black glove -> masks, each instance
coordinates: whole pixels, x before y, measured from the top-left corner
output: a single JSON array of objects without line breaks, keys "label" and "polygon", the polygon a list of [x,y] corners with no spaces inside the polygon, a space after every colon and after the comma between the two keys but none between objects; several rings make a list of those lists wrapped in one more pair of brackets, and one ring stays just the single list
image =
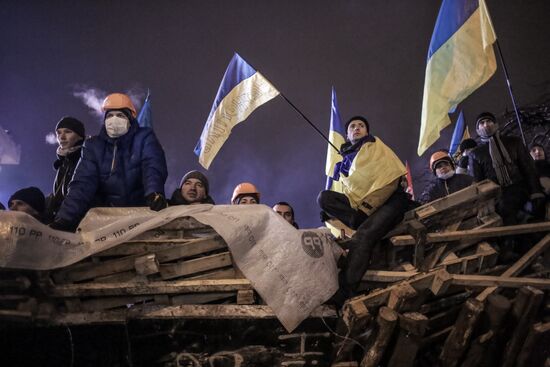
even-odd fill
[{"label": "black glove", "polygon": [[324,211],[321,211],[320,214],[320,218],[323,223],[327,221],[332,218]]},{"label": "black glove", "polygon": [[458,167],[465,169],[467,169],[468,168],[469,158],[468,156],[462,156],[459,161],[458,163]]},{"label": "black glove", "polygon": [[65,231],[66,232],[75,232],[78,225],[78,224],[68,222],[62,219],[57,219],[53,221],[55,222],[49,223],[49,227],[55,230]]},{"label": "black glove", "polygon": [[152,193],[146,196],[146,202],[150,209],[155,211],[159,211],[167,207],[169,205],[168,204],[164,195],[165,194],[159,193]]}]

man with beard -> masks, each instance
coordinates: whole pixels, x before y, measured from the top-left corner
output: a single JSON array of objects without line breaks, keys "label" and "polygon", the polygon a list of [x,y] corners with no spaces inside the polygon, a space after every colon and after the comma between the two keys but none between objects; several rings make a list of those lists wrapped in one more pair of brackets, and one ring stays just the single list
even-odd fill
[{"label": "man with beard", "polygon": [[207,177],[199,171],[194,170],[186,173],[183,177],[180,182],[179,188],[174,191],[169,203],[172,205],[184,205],[207,204],[215,204],[213,200],[209,195],[209,183]]}]

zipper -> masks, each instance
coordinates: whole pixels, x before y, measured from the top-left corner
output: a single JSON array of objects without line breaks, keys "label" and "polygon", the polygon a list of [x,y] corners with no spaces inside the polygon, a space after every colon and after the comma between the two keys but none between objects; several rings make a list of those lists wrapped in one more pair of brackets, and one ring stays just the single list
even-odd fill
[{"label": "zipper", "polygon": [[113,173],[116,166],[116,161],[117,145],[117,141],[114,142],[113,156],[111,168],[111,174]]}]

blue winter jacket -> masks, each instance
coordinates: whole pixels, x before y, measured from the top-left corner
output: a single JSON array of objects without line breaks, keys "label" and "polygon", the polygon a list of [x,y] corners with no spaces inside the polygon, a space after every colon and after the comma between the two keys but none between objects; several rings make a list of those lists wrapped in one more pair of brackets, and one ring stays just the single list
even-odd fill
[{"label": "blue winter jacket", "polygon": [[139,127],[136,120],[132,120],[128,133],[118,138],[109,138],[104,125],[98,135],[87,140],[83,145],[81,158],[77,166],[67,195],[56,217],[68,223],[79,223],[90,207],[118,207],[145,206],[145,196],[152,193],[164,193],[164,185],[167,178],[167,167],[164,152],[152,129]]}]

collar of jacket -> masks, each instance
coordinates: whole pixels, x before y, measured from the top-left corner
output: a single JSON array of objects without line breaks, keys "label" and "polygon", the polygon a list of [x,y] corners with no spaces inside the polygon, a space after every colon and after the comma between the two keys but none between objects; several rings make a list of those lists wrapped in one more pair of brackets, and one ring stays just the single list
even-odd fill
[{"label": "collar of jacket", "polygon": [[350,154],[359,150],[362,146],[364,144],[368,142],[373,142],[375,141],[375,137],[369,134],[359,140],[355,143],[352,144],[349,140],[341,146],[340,151],[343,156],[346,155]]},{"label": "collar of jacket", "polygon": [[85,140],[81,140],[74,146],[79,148],[65,156],[61,156],[56,154],[58,158],[54,161],[53,166],[56,171],[63,163],[66,160],[78,159],[80,156],[82,145],[84,141]]}]

